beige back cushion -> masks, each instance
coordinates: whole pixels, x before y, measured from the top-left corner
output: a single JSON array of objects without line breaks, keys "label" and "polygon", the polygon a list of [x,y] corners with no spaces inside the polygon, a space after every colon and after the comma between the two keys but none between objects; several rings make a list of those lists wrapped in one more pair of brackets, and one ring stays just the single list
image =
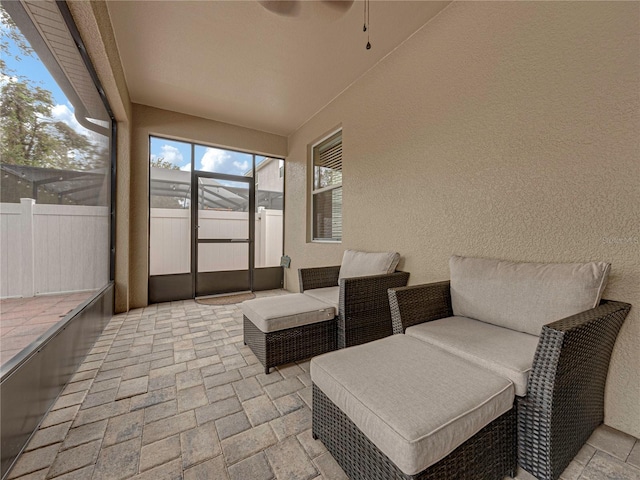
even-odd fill
[{"label": "beige back cushion", "polygon": [[351,250],[345,250],[339,274],[339,279],[344,278],[385,274],[394,272],[400,258],[399,252],[366,252]]},{"label": "beige back cushion", "polygon": [[450,262],[452,307],[454,315],[468,317],[496,325],[539,336],[543,325],[595,307],[599,304],[609,274],[610,264],[603,262],[595,262],[575,264],[553,264],[521,263],[499,260],[452,256]]}]

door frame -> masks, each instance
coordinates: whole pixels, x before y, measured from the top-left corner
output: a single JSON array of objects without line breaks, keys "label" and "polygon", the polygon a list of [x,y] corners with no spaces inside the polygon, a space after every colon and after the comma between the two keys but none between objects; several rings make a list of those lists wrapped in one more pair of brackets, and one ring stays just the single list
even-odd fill
[{"label": "door frame", "polygon": [[[248,177],[219,173],[192,170],[191,181],[191,219],[190,223],[191,233],[191,264],[192,286],[192,298],[229,293],[243,290],[233,290],[225,289],[208,293],[199,292],[198,278],[200,273],[198,269],[198,243],[238,243],[238,240],[224,239],[198,239],[198,225],[200,206],[198,198],[201,186],[199,182],[200,178],[246,183],[249,187],[248,212],[248,239],[239,243],[248,243],[248,263],[247,267],[248,283],[248,291],[253,291],[255,263],[255,176]],[[217,273],[215,272],[201,272],[205,273]],[[244,272],[243,269],[236,272]]]}]

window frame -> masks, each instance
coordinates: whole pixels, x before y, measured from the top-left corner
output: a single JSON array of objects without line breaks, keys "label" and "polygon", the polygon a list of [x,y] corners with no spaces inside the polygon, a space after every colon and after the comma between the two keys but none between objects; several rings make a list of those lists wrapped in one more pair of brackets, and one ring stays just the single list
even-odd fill
[{"label": "window frame", "polygon": [[[343,182],[341,177],[340,183],[319,188],[315,188],[316,186],[314,154],[316,147],[317,147],[338,134],[340,134],[340,143],[343,144],[343,129],[340,127],[331,131],[310,145],[309,164],[309,196],[310,198],[308,216],[309,220],[309,240],[311,243],[338,244],[342,244],[342,232],[339,239],[333,238],[316,238],[314,213],[315,199],[316,195],[343,188]],[[341,212],[343,205],[342,200],[340,204]],[[343,226],[341,219],[341,230]]]}]

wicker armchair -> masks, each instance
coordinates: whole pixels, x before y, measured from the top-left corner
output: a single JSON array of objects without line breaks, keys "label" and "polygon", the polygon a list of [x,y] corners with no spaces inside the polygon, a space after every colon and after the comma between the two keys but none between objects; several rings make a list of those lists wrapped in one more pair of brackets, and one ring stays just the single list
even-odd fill
[{"label": "wicker armchair", "polygon": [[[604,390],[611,354],[618,333],[631,307],[628,303],[602,300],[599,307],[544,325],[529,376],[526,397],[516,397],[517,415],[518,461],[519,465],[540,480],[554,480],[558,478],[598,425],[603,422]],[[449,281],[394,289],[389,291],[394,333],[404,333],[409,326],[453,316]]]},{"label": "wicker armchair", "polygon": [[390,274],[376,275],[361,277],[345,278],[338,281],[340,266],[335,266],[299,269],[300,291],[322,288],[339,286],[339,311],[337,317],[337,347],[342,348],[365,343],[391,335],[393,331],[387,289],[406,286],[410,273],[398,271]]}]

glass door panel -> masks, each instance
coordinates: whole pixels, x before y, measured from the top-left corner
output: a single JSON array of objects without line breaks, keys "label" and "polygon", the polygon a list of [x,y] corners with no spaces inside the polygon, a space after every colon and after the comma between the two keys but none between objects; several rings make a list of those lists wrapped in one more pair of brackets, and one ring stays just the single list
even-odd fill
[{"label": "glass door panel", "polygon": [[251,225],[254,217],[252,194],[252,178],[241,178],[230,180],[229,175],[213,174],[196,174],[197,183],[196,254],[196,296],[203,296],[242,290],[251,290],[252,244],[253,229]]}]

